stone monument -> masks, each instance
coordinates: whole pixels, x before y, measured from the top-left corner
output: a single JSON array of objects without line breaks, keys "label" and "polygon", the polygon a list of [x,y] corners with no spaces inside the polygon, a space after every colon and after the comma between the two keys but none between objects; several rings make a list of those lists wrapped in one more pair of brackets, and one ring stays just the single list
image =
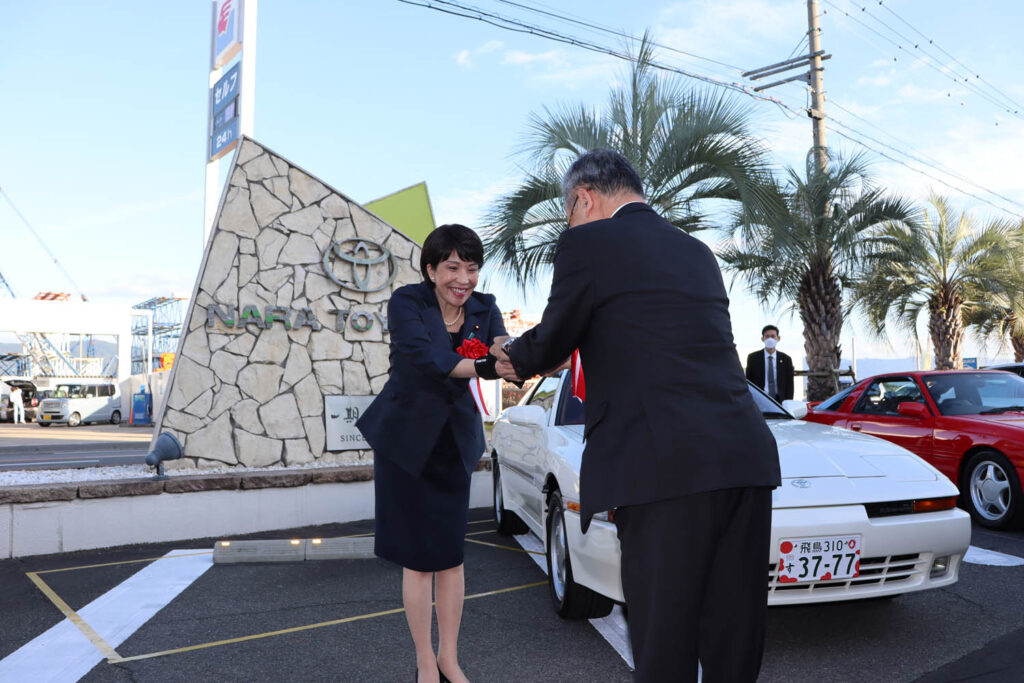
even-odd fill
[{"label": "stone monument", "polygon": [[303,465],[318,461],[339,464],[365,464],[372,461],[372,451],[354,428],[354,420],[386,382],[389,365],[386,319],[387,300],[395,287],[420,281],[418,244],[336,190],[253,140],[245,138],[236,154],[195,285],[161,414],[157,418],[154,436],[168,430],[180,439],[185,452],[177,467],[193,467]]}]

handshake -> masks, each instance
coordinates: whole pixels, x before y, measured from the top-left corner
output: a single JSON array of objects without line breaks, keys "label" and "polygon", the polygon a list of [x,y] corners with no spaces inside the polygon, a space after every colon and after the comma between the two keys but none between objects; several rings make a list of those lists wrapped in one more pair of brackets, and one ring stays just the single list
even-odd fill
[{"label": "handshake", "polygon": [[518,376],[508,356],[502,348],[503,344],[511,338],[507,336],[501,336],[495,338],[486,356],[478,358],[474,361],[477,376],[483,379],[496,379],[501,378],[517,384],[522,385],[523,379]]}]

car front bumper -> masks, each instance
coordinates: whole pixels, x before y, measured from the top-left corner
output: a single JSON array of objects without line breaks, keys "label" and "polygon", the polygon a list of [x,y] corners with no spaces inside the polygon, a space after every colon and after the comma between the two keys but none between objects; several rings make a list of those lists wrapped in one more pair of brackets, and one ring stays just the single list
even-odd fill
[{"label": "car front bumper", "polygon": [[[869,519],[862,505],[829,507],[773,509],[772,532],[767,578],[768,602],[770,606],[840,601],[887,596],[950,585],[957,582],[961,561],[970,543],[970,515],[959,509]],[[777,567],[780,540],[850,535],[861,534],[863,552],[860,574],[856,578],[789,584],[779,583]],[[586,534],[581,533],[578,513],[566,510],[566,523],[574,578],[576,582],[619,602],[624,601],[620,571],[620,549],[615,523],[594,520]],[[944,572],[932,572],[935,559],[946,557]]]}]

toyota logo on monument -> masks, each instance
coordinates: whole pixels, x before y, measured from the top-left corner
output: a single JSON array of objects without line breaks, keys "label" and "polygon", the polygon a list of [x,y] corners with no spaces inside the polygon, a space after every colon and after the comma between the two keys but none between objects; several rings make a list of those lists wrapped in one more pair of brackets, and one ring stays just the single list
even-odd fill
[{"label": "toyota logo on monument", "polygon": [[397,277],[397,265],[391,251],[381,244],[374,241],[358,238],[350,238],[332,244],[324,253],[322,264],[325,272],[335,283],[346,289],[364,293],[377,292],[390,286]]}]

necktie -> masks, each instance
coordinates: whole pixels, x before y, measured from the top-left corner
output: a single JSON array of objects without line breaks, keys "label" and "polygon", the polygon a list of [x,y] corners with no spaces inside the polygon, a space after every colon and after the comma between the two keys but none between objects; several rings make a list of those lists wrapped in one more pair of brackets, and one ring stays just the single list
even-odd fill
[{"label": "necktie", "polygon": [[775,361],[774,354],[768,355],[768,368],[767,373],[768,393],[773,399],[777,398],[777,388],[775,370]]}]

